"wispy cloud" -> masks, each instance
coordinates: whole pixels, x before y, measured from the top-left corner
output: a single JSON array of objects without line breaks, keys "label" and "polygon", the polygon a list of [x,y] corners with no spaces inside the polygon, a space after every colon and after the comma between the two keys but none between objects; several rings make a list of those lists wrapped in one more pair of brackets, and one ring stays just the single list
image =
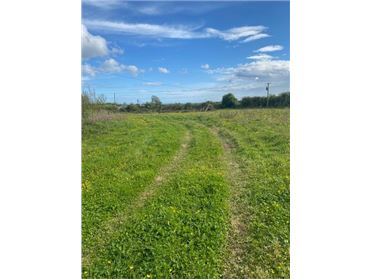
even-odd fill
[{"label": "wispy cloud", "polygon": [[214,2],[215,3],[201,2],[197,5],[193,5],[193,3],[187,2],[178,2],[166,1],[160,2],[150,1],[146,2],[138,1],[110,0],[82,0],[84,5],[91,6],[102,9],[106,10],[119,9],[124,9],[128,12],[136,14],[142,14],[152,16],[158,16],[168,14],[175,14],[179,13],[196,15],[205,13],[214,10],[222,8],[226,6],[226,3],[222,3]]},{"label": "wispy cloud", "polygon": [[212,28],[206,28],[205,31],[206,37],[217,37],[227,41],[233,41],[245,38],[243,42],[249,38],[251,38],[258,35],[266,29],[266,27],[262,26],[241,26],[243,27],[238,27],[229,29],[224,31],[220,31],[216,29]]},{"label": "wispy cloud", "polygon": [[96,30],[101,30],[114,32],[126,34],[131,35],[135,35],[148,36],[160,38],[167,38],[190,39],[201,35],[193,32],[192,28],[184,26],[177,26],[161,25],[142,23],[134,23],[118,22],[98,20],[84,20],[84,23],[90,28]]},{"label": "wispy cloud", "polygon": [[201,65],[201,68],[206,70],[210,68],[209,64],[205,64]]},{"label": "wispy cloud", "polygon": [[155,5],[145,5],[147,6],[142,6],[136,7],[135,11],[138,11],[136,12],[141,13],[147,15],[159,15],[163,13],[163,11],[159,6]]},{"label": "wispy cloud", "polygon": [[167,74],[171,72],[166,68],[164,67],[158,67],[158,70],[160,73]]},{"label": "wispy cloud", "polygon": [[256,50],[255,52],[271,52],[283,50],[283,46],[279,45],[270,45],[266,46]]},{"label": "wispy cloud", "polygon": [[226,6],[226,3],[220,3],[216,2],[212,3],[204,2],[198,2],[197,6],[192,3],[188,2],[183,2],[179,1],[175,3],[170,1],[168,2],[144,2],[128,3],[126,8],[134,12],[152,16],[156,16],[170,14],[179,14],[177,13],[196,15],[205,13],[213,10],[220,9]]},{"label": "wispy cloud", "polygon": [[254,35],[249,37],[242,41],[244,43],[249,42],[260,39],[268,37],[269,37],[271,36],[265,33],[261,33],[261,34]]},{"label": "wispy cloud", "polygon": [[242,40],[242,42],[246,42],[270,36],[264,32],[267,28],[264,26],[245,26],[237,27],[225,30],[220,30],[212,28],[207,28],[201,29],[199,27],[180,25],[162,25],[143,23],[134,23],[120,22],[101,20],[91,20],[87,19],[83,22],[91,29],[96,30],[100,30],[108,32],[123,33],[121,34],[149,37],[172,39],[195,39],[218,38],[227,41],[231,41]]},{"label": "wispy cloud", "polygon": [[147,86],[160,86],[163,84],[160,82],[144,82],[143,84]]},{"label": "wispy cloud", "polygon": [[273,56],[263,53],[261,53],[256,55],[250,56],[248,56],[247,59],[258,60],[266,60],[274,58]]},{"label": "wispy cloud", "polygon": [[82,0],[83,4],[96,7],[103,9],[111,9],[119,6],[124,7],[128,4],[122,0]]}]

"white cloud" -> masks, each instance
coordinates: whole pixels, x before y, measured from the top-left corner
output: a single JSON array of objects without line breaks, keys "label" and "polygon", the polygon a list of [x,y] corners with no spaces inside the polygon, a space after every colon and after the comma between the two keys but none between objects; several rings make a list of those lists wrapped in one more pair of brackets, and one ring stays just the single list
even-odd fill
[{"label": "white cloud", "polygon": [[82,25],[82,55],[83,59],[92,58],[94,57],[105,56],[109,53],[109,49],[108,49],[106,40],[103,37],[99,36],[95,36],[88,32],[88,31],[84,25]]},{"label": "white cloud", "polygon": [[274,58],[273,56],[263,53],[261,53],[259,54],[247,57],[247,59],[258,60],[268,60]]},{"label": "white cloud", "polygon": [[158,70],[160,73],[167,74],[170,72],[167,68],[163,67],[158,67]]},{"label": "white cloud", "polygon": [[111,54],[116,55],[120,55],[124,54],[124,50],[120,48],[116,47],[115,47],[111,49],[110,52]]},{"label": "white cloud", "polygon": [[[289,90],[289,61],[283,60],[259,59],[255,59],[251,63],[239,64],[233,67],[224,67],[206,70],[213,75],[215,79],[215,84],[208,88],[201,88],[194,91],[196,95],[206,98],[208,95],[211,101],[216,98],[220,100],[219,94],[223,95],[229,92],[233,92],[235,96],[239,97],[251,95],[256,95],[257,96],[265,94],[265,87],[267,82],[271,82],[272,88],[272,92],[275,94]],[[189,92],[187,96],[195,94],[194,92]]]},{"label": "white cloud", "polygon": [[204,64],[200,66],[202,67],[200,68],[205,69],[209,69],[210,68],[209,64]]},{"label": "white cloud", "polygon": [[92,35],[87,29],[85,25],[82,25],[82,58],[84,59],[88,59],[90,58],[106,56],[110,54],[113,55],[122,55],[124,52],[124,50],[118,47],[114,47],[110,49],[109,49],[107,41],[102,37],[97,35]]},{"label": "white cloud", "polygon": [[270,52],[283,50],[283,46],[279,45],[270,45],[263,47],[255,51],[256,52]]},{"label": "white cloud", "polygon": [[241,26],[243,27],[238,27],[229,29],[225,31],[220,31],[216,29],[212,28],[207,28],[205,29],[206,33],[207,34],[212,37],[217,37],[227,41],[233,41],[244,38],[245,38],[246,41],[247,39],[258,35],[266,29],[266,27],[262,26]]},{"label": "white cloud", "polygon": [[127,66],[123,65],[124,67],[124,71],[128,72],[134,76],[136,76],[139,74],[137,73],[141,73],[145,71],[138,69],[138,67],[134,65],[131,65]]},{"label": "white cloud", "polygon": [[84,22],[90,29],[103,30],[109,32],[114,32],[137,36],[162,38],[175,39],[195,39],[218,38],[227,41],[231,41],[242,40],[242,42],[246,42],[266,37],[270,36],[264,32],[267,28],[264,26],[245,26],[237,27],[222,31],[212,28],[199,29],[200,27],[180,25],[161,25],[142,23],[135,23],[117,22],[101,20],[84,20]]},{"label": "white cloud", "polygon": [[190,27],[180,26],[176,27],[165,25],[160,25],[141,23],[134,23],[116,22],[97,20],[84,20],[85,24],[90,28],[100,30],[119,32],[127,34],[147,36],[155,37],[160,38],[176,38],[189,39],[195,36]]},{"label": "white cloud", "polygon": [[110,59],[105,60],[101,66],[100,69],[101,72],[110,73],[128,72],[129,73],[134,76],[137,76],[139,72],[143,72],[140,70],[139,70],[137,66],[133,65],[127,65],[121,64],[114,59],[110,58]]},{"label": "white cloud", "polygon": [[143,84],[147,86],[160,86],[163,84],[160,82],[144,82]]},{"label": "white cloud", "polygon": [[283,60],[261,60],[254,62],[250,63],[241,65],[237,68],[235,72],[236,76],[241,77],[256,77],[270,79],[280,79],[289,76],[289,61]]},{"label": "white cloud", "polygon": [[108,59],[106,59],[99,67],[95,67],[89,64],[83,64],[82,66],[82,70],[83,76],[94,76],[98,73],[116,73],[125,72],[129,73],[134,76],[136,76],[140,73],[145,72],[137,67],[138,66],[132,65],[128,65],[120,64],[119,62],[112,58]]},{"label": "white cloud", "polygon": [[278,81],[285,80],[289,79],[289,61],[285,60],[272,60],[262,59],[264,60],[259,60],[249,63],[244,64],[240,64],[235,67],[223,68],[218,68],[213,70],[209,70],[209,73],[219,75],[218,80],[223,81],[250,80],[255,80],[259,79],[267,81]]},{"label": "white cloud", "polygon": [[114,59],[110,58],[110,59],[105,60],[101,66],[101,71],[104,72],[110,72],[114,73],[115,72],[119,72],[123,71],[123,65],[119,63]]},{"label": "white cloud", "polygon": [[82,72],[83,76],[95,76],[95,75],[97,72],[97,70],[92,66],[88,64],[83,64],[82,67]]}]

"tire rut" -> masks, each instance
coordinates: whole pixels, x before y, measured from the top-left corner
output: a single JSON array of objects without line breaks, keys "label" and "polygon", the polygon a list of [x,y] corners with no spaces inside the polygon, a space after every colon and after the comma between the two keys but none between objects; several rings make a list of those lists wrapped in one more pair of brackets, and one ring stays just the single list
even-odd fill
[{"label": "tire rut", "polygon": [[245,186],[246,182],[246,177],[234,155],[235,144],[228,137],[224,136],[218,128],[211,128],[211,131],[220,141],[224,151],[224,155],[223,159],[226,167],[226,176],[230,185],[229,211],[230,217],[230,223],[227,240],[222,278],[248,278],[247,266],[244,263],[244,256],[246,251],[247,227],[248,218],[247,211],[247,207],[244,203],[244,194],[246,190]]},{"label": "tire rut", "polygon": [[93,259],[98,257],[93,254],[100,254],[108,243],[107,239],[110,239],[110,236],[114,235],[118,228],[124,224],[135,212],[143,207],[146,201],[147,201],[155,195],[161,184],[165,183],[176,170],[186,155],[190,144],[191,138],[190,130],[187,130],[186,134],[183,139],[179,149],[171,161],[166,165],[160,168],[158,175],[154,179],[152,183],[146,187],[145,191],[141,192],[137,198],[131,204],[127,209],[107,221],[102,225],[102,229],[96,234],[97,243],[94,248],[94,250],[88,249],[87,253],[82,258],[82,266],[86,268],[92,265],[94,261]]}]

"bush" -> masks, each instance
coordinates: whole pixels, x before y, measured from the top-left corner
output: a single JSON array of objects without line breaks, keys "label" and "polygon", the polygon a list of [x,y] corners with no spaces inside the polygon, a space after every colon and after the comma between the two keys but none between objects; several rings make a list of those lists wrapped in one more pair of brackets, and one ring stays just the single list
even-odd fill
[{"label": "bush", "polygon": [[90,90],[86,91],[83,91],[82,96],[82,103],[81,101],[82,109],[82,123],[83,127],[86,123],[93,121],[94,115],[98,114],[100,111],[105,110],[105,106],[106,101],[104,97],[105,96],[100,95],[102,96],[95,97],[95,92]]}]

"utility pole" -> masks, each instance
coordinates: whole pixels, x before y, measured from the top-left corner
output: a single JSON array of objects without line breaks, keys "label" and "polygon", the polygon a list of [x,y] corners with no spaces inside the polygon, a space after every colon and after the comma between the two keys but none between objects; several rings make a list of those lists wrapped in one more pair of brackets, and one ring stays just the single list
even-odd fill
[{"label": "utility pole", "polygon": [[267,83],[266,89],[267,93],[267,106],[266,104],[267,108],[269,104],[269,95],[270,83]]},{"label": "utility pole", "polygon": [[114,91],[114,104],[116,104],[116,93]]}]

